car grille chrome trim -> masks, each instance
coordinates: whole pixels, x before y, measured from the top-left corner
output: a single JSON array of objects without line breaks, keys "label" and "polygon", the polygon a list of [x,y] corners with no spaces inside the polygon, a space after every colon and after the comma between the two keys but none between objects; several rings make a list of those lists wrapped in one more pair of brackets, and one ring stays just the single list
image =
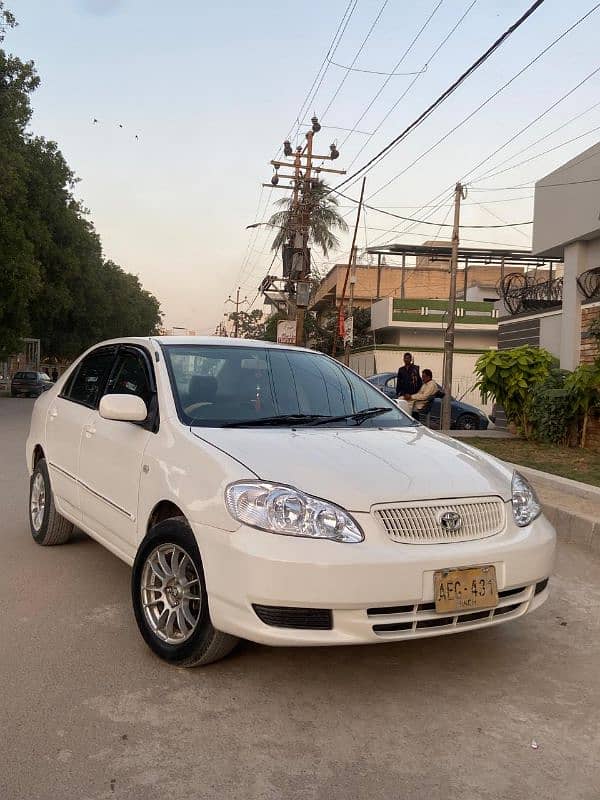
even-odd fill
[{"label": "car grille chrome trim", "polygon": [[[374,507],[373,514],[393,541],[408,544],[434,544],[477,540],[498,534],[504,529],[506,522],[506,505],[499,496],[400,503]],[[461,524],[457,530],[445,530],[439,520],[442,514],[449,513],[460,514]]]},{"label": "car grille chrome trim", "polygon": [[[368,621],[373,623],[373,633],[383,638],[411,638],[430,635],[429,630],[434,627],[441,633],[447,633],[490,625],[518,617],[525,613],[536,592],[536,584],[532,583],[526,586],[500,591],[498,605],[494,608],[486,610],[466,611],[455,614],[436,614],[434,603],[415,603],[409,611],[394,613],[394,607],[374,608],[367,609]],[[397,608],[410,608],[404,605]]]}]

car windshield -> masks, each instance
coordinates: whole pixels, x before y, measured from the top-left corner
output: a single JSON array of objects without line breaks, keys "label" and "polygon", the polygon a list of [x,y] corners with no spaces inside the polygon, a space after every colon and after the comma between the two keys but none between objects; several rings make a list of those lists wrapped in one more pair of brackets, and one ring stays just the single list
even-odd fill
[{"label": "car windshield", "polygon": [[275,425],[290,427],[317,425],[323,426],[400,427],[414,426],[415,422],[367,382],[334,360],[322,354],[277,348],[189,344],[191,345],[163,345],[179,416],[185,424],[204,427],[245,426],[269,427]]}]

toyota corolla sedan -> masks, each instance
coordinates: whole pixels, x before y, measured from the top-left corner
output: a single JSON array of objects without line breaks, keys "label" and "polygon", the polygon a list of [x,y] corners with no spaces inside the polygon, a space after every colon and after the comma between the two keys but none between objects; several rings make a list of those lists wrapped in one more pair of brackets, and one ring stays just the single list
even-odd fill
[{"label": "toyota corolla sedan", "polygon": [[161,337],[104,342],[85,353],[35,404],[26,450],[30,481],[29,517],[32,536],[41,546],[65,543],[76,526],[132,566],[132,606],[140,633],[154,653],[179,666],[205,665],[226,655],[240,638],[271,645],[341,645],[407,640],[495,626],[531,612],[547,600],[556,536],[527,480],[492,457],[430,431],[410,418],[380,391],[335,360],[312,351],[261,342],[217,338]]}]

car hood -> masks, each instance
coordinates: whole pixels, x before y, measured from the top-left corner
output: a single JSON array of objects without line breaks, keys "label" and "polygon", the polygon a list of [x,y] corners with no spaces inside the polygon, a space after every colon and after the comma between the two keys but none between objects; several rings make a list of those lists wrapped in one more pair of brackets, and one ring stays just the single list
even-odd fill
[{"label": "car hood", "polygon": [[363,429],[359,427],[346,429],[300,428],[296,429],[192,428],[191,432],[200,439],[228,454],[264,480],[293,486],[308,493],[331,501],[351,511],[369,511],[372,505],[414,500],[498,495],[509,501],[511,494],[511,472],[502,463],[482,452],[420,426],[412,428]]}]

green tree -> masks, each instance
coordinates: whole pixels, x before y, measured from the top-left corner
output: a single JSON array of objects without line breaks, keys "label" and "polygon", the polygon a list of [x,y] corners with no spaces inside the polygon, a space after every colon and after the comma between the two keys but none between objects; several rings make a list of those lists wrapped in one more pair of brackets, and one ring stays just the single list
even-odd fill
[{"label": "green tree", "polygon": [[[339,240],[333,231],[346,232],[348,227],[344,219],[338,212],[338,201],[326,184],[321,181],[316,180],[311,182],[311,187],[308,193],[308,197],[304,197],[303,201],[308,207],[310,214],[309,243],[318,246],[326,257],[329,251],[339,246]],[[281,198],[277,203],[283,209],[273,214],[269,220],[269,224],[279,228],[272,245],[272,250],[278,250],[288,238],[293,225],[293,198]]]},{"label": "green tree", "polygon": [[235,324],[237,318],[238,336],[242,338],[261,340],[265,338],[265,325],[262,311],[258,309],[248,311],[231,312],[228,317],[229,321]]},{"label": "green tree", "polygon": [[[25,63],[7,54],[0,47],[0,161],[2,168],[0,187],[0,355],[15,352],[23,335],[32,335],[40,339],[45,356],[72,357],[98,340],[123,335],[148,335],[156,332],[162,320],[158,301],[140,285],[138,278],[125,272],[117,265],[103,258],[101,243],[85,210],[73,195],[76,179],[55,143],[28,133],[27,126],[31,117],[30,94],[38,87],[39,79],[31,62]],[[0,0],[0,43],[7,31],[17,23]]]},{"label": "green tree", "polygon": [[[26,63],[5,53],[4,49],[0,48],[0,163],[2,167],[2,177],[0,181],[0,355],[6,355],[16,349],[21,338],[28,330],[28,305],[38,289],[40,281],[39,266],[33,246],[28,239],[25,218],[27,208],[26,163],[25,151],[26,127],[31,117],[29,94],[38,86],[39,80],[30,61]],[[4,39],[6,31],[16,25],[15,19],[0,0],[0,44]]]},{"label": "green tree", "polygon": [[[304,320],[304,336],[308,347],[330,355],[333,347],[333,335],[337,325],[337,312],[333,311],[320,319],[313,311],[307,311]],[[366,346],[373,344],[373,336],[370,330],[370,309],[356,308],[354,312],[354,338],[353,349]],[[268,341],[277,341],[277,324],[279,320],[288,318],[282,314],[274,314],[265,322],[263,338]],[[338,353],[343,349],[338,341]]]}]

